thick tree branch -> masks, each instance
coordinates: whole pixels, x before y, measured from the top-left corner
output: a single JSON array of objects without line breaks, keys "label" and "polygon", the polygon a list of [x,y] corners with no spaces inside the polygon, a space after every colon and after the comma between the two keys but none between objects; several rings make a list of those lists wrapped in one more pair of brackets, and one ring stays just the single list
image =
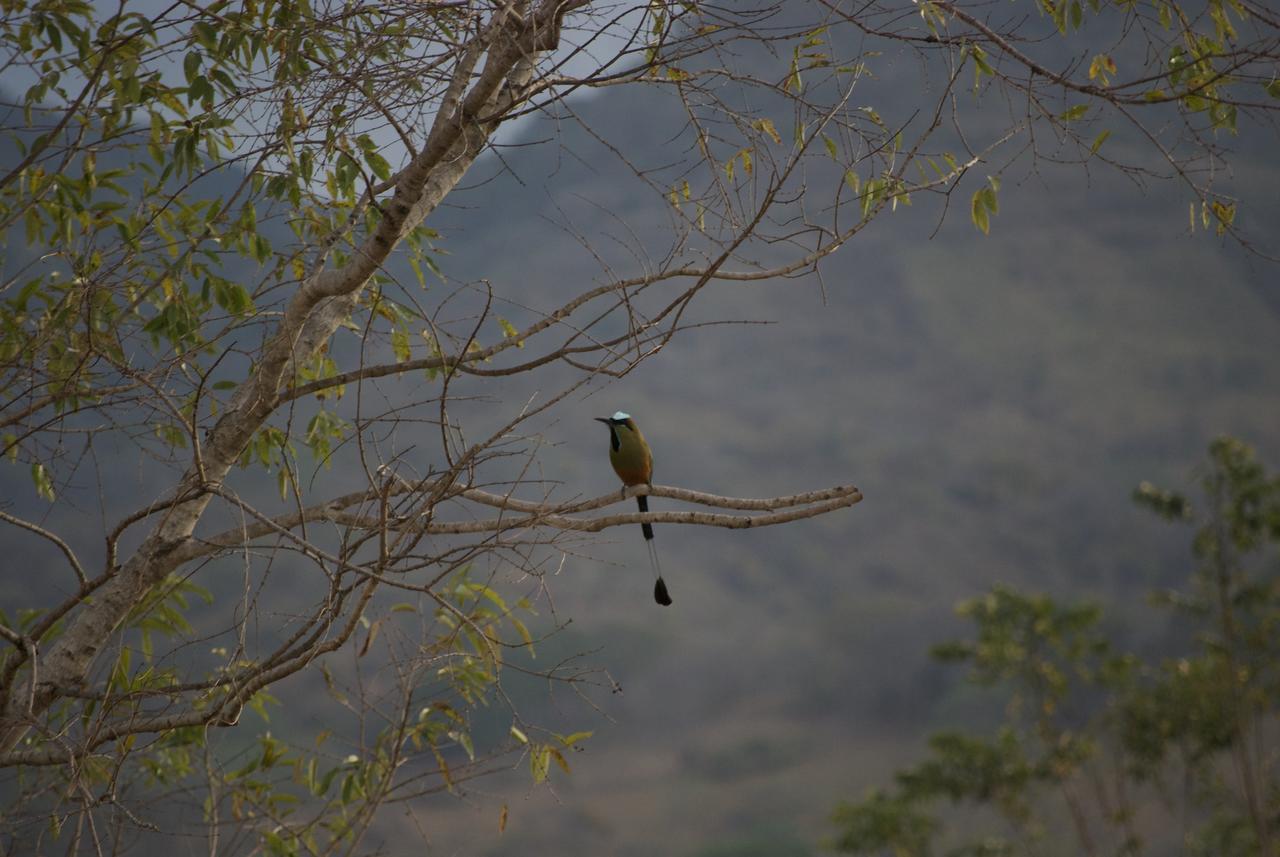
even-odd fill
[{"label": "thick tree branch", "polygon": [[180,501],[168,509],[122,570],[73,616],[66,633],[56,642],[42,663],[41,684],[28,694],[24,688],[6,688],[0,712],[0,754],[12,750],[31,725],[30,717],[46,710],[62,688],[81,684],[102,646],[131,609],[183,559],[182,551],[213,496],[205,486],[222,481],[265,420],[281,404],[280,389],[296,365],[313,357],[354,308],[356,297],[403,237],[419,225],[466,173],[507,111],[516,103],[533,73],[538,53],[554,48],[566,5],[545,0],[528,20],[515,19],[510,11],[497,13],[487,36],[485,67],[474,80],[466,63],[457,68],[454,80],[459,90],[469,86],[456,111],[440,110],[422,151],[395,177],[393,198],[379,209],[383,217],[342,267],[317,271],[289,300],[274,337],[265,345],[253,375],[237,391],[229,407],[206,436],[200,466],[188,468],[174,493]]},{"label": "thick tree branch", "polygon": [[[358,492],[290,514],[271,518],[244,507],[257,521],[187,545],[179,552],[184,560],[205,556],[272,534],[283,535],[307,522],[326,521],[349,527],[375,531],[385,524],[394,529],[415,531],[433,535],[472,534],[544,526],[565,531],[598,532],[609,527],[648,522],[740,528],[767,526],[816,516],[859,503],[864,497],[855,486],[838,486],[799,494],[767,498],[739,498],[662,485],[635,487],[585,500],[560,503],[527,501],[474,488],[448,487],[435,483],[414,485],[402,480],[386,490],[389,497],[424,490],[450,500],[464,499],[494,508],[511,511],[519,515],[468,521],[436,521],[434,511],[424,526],[420,515],[383,522],[381,516],[348,512],[349,508],[378,499],[378,491]],[[603,508],[638,495],[661,497],[724,509],[769,512],[771,514],[748,516],[682,511],[655,511],[583,518],[574,515]]]},{"label": "thick tree branch", "polygon": [[[722,508],[783,510],[756,515],[734,515],[687,511],[654,511],[582,518],[548,512],[538,512],[519,517],[501,517],[472,521],[436,522],[427,525],[423,530],[432,535],[468,534],[545,526],[567,531],[598,532],[611,527],[647,523],[658,523],[713,526],[735,529],[769,526],[817,516],[858,503],[863,499],[861,492],[852,486],[831,488],[792,497],[763,499],[729,498],[688,490],[655,486],[652,496],[665,496]],[[354,522],[355,518],[339,515],[340,523]],[[411,522],[404,522],[404,526],[418,526]],[[623,498],[614,495],[613,503]]]},{"label": "thick tree branch", "polygon": [[348,619],[331,639],[319,642],[292,658],[256,672],[251,678],[235,686],[216,704],[153,717],[133,718],[105,727],[78,744],[68,741],[54,742],[28,750],[12,750],[0,755],[0,768],[25,765],[40,766],[76,762],[102,745],[130,735],[165,733],[183,727],[212,725],[223,726],[235,725],[243,706],[260,690],[305,667],[316,659],[341,647],[360,624],[363,606],[368,603],[378,583],[375,578],[362,585],[360,597]]}]

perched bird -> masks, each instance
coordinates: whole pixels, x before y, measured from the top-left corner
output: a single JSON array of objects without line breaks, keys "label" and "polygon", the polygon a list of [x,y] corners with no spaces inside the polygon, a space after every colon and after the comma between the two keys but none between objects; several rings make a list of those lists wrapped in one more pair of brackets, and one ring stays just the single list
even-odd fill
[{"label": "perched bird", "polygon": [[[625,486],[650,485],[652,480],[652,455],[649,447],[636,423],[629,414],[618,410],[612,417],[595,419],[606,424],[610,432],[610,461],[614,470]],[[666,607],[672,603],[660,570],[656,550],[653,544],[653,528],[648,522],[642,524],[643,534],[649,549],[651,562],[656,578],[654,593],[655,602]],[[647,496],[641,495],[636,497],[639,509],[642,513],[648,511]]]}]

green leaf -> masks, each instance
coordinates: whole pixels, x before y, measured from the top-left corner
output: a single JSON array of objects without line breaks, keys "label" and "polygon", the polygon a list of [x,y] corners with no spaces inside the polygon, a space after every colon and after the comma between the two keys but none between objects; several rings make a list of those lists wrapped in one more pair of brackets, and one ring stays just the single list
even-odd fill
[{"label": "green leaf", "polygon": [[411,352],[408,331],[401,327],[396,327],[391,334],[391,343],[397,362],[405,362],[411,359]]},{"label": "green leaf", "polygon": [[751,124],[752,128],[762,132],[768,136],[775,144],[781,144],[782,139],[772,120],[768,118],[761,118],[754,120]]},{"label": "green leaf", "polygon": [[36,462],[31,465],[31,474],[38,496],[50,502],[54,501],[55,497],[55,492],[50,474],[43,463]]},{"label": "green leaf", "polygon": [[551,758],[551,748],[546,745],[534,745],[531,750],[530,759],[531,771],[535,785],[544,782],[548,777]]},{"label": "green leaf", "polygon": [[1237,130],[1237,109],[1234,104],[1214,103],[1210,109],[1211,122],[1214,128],[1224,128],[1235,134]]},{"label": "green leaf", "polygon": [[998,214],[998,202],[996,194],[992,187],[986,187],[979,192],[983,203],[986,209],[992,214]]},{"label": "green leaf", "polygon": [[344,805],[349,805],[359,798],[363,797],[365,793],[359,777],[354,774],[348,774],[344,779],[341,792],[341,800]]},{"label": "green leaf", "polygon": [[248,291],[238,284],[222,279],[212,283],[213,297],[218,306],[233,315],[242,316],[248,314],[253,307],[253,303]]},{"label": "green leaf", "polygon": [[475,761],[475,751],[473,743],[469,733],[461,730],[453,730],[448,733],[450,738],[457,742],[461,746],[467,754],[470,761]]},{"label": "green leaf", "polygon": [[997,214],[999,210],[997,193],[1000,185],[1000,179],[995,176],[989,176],[987,185],[974,192],[971,203],[971,216],[975,226],[985,234],[989,234],[990,222],[990,215]]},{"label": "green leaf", "polygon": [[200,45],[213,53],[217,53],[218,32],[214,26],[206,21],[198,21],[193,27],[193,34]]},{"label": "green leaf", "polygon": [[883,191],[884,183],[882,179],[871,179],[866,182],[863,189],[861,212],[862,217],[864,220],[869,217],[877,201],[880,197]]},{"label": "green leaf", "polygon": [[1233,224],[1236,213],[1236,203],[1224,203],[1220,201],[1214,201],[1210,207],[1216,221],[1215,230],[1216,234],[1220,236],[1224,234],[1229,227]]},{"label": "green leaf", "polygon": [[985,51],[977,45],[972,45],[971,54],[975,63],[975,85],[977,84],[982,74],[995,77],[995,70],[987,60],[987,56]]},{"label": "green leaf", "polygon": [[343,770],[343,766],[336,766],[327,772],[319,782],[312,790],[315,795],[322,796],[328,791],[337,775]]},{"label": "green leaf", "polygon": [[1095,137],[1090,149],[1090,154],[1096,154],[1111,134],[1111,130],[1104,130]]},{"label": "green leaf", "polygon": [[1166,520],[1185,520],[1190,519],[1192,512],[1191,504],[1186,497],[1171,491],[1160,489],[1148,481],[1143,481],[1133,491],[1132,498],[1135,503],[1148,509]]},{"label": "green leaf", "polygon": [[389,179],[391,175],[391,169],[389,164],[381,155],[376,152],[368,152],[365,157],[366,161],[370,168],[378,178],[385,181]]},{"label": "green leaf", "polygon": [[195,79],[199,72],[203,56],[199,53],[195,51],[190,51],[185,56],[183,65],[185,77],[188,85]]},{"label": "green leaf", "polygon": [[1058,118],[1063,121],[1068,122],[1077,120],[1081,118],[1089,111],[1089,104],[1080,104],[1071,107],[1059,115]]},{"label": "green leaf", "polygon": [[[504,318],[499,317],[498,322],[502,330],[504,337],[508,339],[518,336],[518,330],[509,321]],[[520,340],[515,343],[518,348],[524,348],[524,340]]]},{"label": "green leaf", "polygon": [[1109,84],[1109,76],[1115,74],[1117,70],[1116,62],[1108,55],[1104,54],[1099,54],[1093,57],[1088,73],[1089,80],[1099,79],[1104,86]]},{"label": "green leaf", "polygon": [[979,190],[973,194],[971,205],[971,217],[974,224],[984,235],[989,233],[989,218],[988,213],[982,198],[983,190]]},{"label": "green leaf", "polygon": [[177,449],[183,449],[187,447],[188,435],[186,431],[178,426],[168,423],[160,423],[155,426],[155,432],[159,438],[172,448]]},{"label": "green leaf", "polygon": [[259,691],[252,696],[246,704],[254,712],[265,722],[270,722],[270,718],[266,707],[268,703],[275,704],[279,704],[277,699],[264,691]]}]

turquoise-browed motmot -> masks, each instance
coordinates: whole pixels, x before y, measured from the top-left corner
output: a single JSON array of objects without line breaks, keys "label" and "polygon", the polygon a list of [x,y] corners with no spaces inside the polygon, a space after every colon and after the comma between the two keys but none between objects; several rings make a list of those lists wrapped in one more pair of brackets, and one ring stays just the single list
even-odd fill
[{"label": "turquoise-browed motmot", "polygon": [[[652,480],[653,461],[650,449],[634,420],[626,413],[618,411],[610,418],[594,418],[606,424],[610,432],[610,447],[609,456],[612,467],[625,486],[650,485]],[[660,605],[669,606],[672,602],[661,574],[653,541],[653,527],[645,521],[642,526],[656,578],[654,593],[655,601]],[[640,495],[636,498],[640,512],[648,512],[647,495]]]}]

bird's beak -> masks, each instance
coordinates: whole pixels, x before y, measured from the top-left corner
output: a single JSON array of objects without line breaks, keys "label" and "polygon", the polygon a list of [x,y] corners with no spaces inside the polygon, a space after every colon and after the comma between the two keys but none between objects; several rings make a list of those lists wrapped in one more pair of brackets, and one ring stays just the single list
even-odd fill
[{"label": "bird's beak", "polygon": [[611,420],[608,418],[600,418],[596,417],[598,418],[593,418],[594,420],[602,422],[606,424],[610,424]]}]

